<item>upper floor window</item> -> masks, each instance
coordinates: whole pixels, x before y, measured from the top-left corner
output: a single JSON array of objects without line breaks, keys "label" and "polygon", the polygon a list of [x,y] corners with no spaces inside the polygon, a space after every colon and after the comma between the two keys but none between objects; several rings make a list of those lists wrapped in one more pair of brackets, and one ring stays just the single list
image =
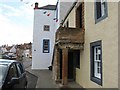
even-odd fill
[{"label": "upper floor window", "polygon": [[48,25],[44,25],[44,31],[50,31],[50,26]]},{"label": "upper floor window", "polygon": [[67,21],[66,26],[67,27],[69,27],[69,21]]},{"label": "upper floor window", "polygon": [[76,27],[78,28],[82,28],[83,24],[83,15],[82,11],[83,13],[82,8],[82,3],[76,10]]},{"label": "upper floor window", "polygon": [[107,1],[105,0],[95,0],[95,21],[96,23],[104,19],[108,16],[107,13],[108,15],[107,6]]},{"label": "upper floor window", "polygon": [[43,53],[49,53],[49,44],[50,46],[49,42],[50,43],[49,39],[44,39],[43,42]]}]

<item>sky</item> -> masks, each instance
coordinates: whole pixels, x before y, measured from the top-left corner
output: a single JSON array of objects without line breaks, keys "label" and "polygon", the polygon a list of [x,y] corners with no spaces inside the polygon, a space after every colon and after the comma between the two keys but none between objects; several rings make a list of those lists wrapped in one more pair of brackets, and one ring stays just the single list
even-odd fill
[{"label": "sky", "polygon": [[20,44],[32,42],[33,38],[33,26],[34,10],[34,3],[37,2],[39,3],[39,7],[44,6],[50,4],[55,5],[57,1],[58,0],[0,0],[0,46],[3,45],[8,44],[9,46],[15,44]]}]

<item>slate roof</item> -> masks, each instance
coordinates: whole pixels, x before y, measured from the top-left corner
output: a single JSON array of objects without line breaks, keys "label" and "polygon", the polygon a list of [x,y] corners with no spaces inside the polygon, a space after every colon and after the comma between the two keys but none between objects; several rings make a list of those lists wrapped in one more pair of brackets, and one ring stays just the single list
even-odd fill
[{"label": "slate roof", "polygon": [[47,6],[40,7],[37,9],[41,9],[50,10],[56,10],[56,5],[45,5]]}]

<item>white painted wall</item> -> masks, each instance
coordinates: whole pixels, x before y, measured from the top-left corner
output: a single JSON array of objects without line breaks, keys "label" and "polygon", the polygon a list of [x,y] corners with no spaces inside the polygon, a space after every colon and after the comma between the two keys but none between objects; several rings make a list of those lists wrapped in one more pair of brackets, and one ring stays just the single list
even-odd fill
[{"label": "white painted wall", "polygon": [[15,44],[10,50],[10,52],[16,53],[16,49],[15,46],[16,48]]},{"label": "white painted wall", "polygon": [[[33,35],[33,39],[32,54],[32,69],[49,69],[47,68],[51,65],[53,53],[55,38],[55,22],[56,24],[55,20],[53,20],[55,17],[55,11],[53,10],[49,10],[35,9],[34,12],[34,22]],[[48,53],[43,53],[43,39],[49,39],[50,41],[50,52]],[[50,25],[50,31],[45,31],[43,30],[44,26],[45,25]],[[45,11],[51,14],[49,15],[51,16],[48,16],[45,14],[42,13]]]},{"label": "white painted wall", "polygon": [[30,50],[28,48],[27,50],[24,50],[23,54],[24,52],[24,57],[29,57],[30,53]]},{"label": "white painted wall", "polygon": [[67,2],[62,0],[59,0],[57,5],[58,13],[58,22],[56,24],[56,30],[59,28],[60,24],[62,21],[63,20],[64,20],[67,14],[70,10],[72,6],[76,0],[68,1]]},{"label": "white painted wall", "polygon": [[1,48],[2,52],[3,53],[8,52],[6,48],[4,47]]}]

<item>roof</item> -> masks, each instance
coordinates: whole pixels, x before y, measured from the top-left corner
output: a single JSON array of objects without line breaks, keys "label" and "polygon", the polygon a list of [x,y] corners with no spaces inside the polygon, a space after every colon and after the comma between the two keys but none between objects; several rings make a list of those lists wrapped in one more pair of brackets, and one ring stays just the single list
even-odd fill
[{"label": "roof", "polygon": [[12,47],[13,46],[10,46],[5,48],[9,51]]},{"label": "roof", "polygon": [[45,5],[47,6],[40,7],[37,9],[41,9],[52,10],[56,10],[56,5]]}]

